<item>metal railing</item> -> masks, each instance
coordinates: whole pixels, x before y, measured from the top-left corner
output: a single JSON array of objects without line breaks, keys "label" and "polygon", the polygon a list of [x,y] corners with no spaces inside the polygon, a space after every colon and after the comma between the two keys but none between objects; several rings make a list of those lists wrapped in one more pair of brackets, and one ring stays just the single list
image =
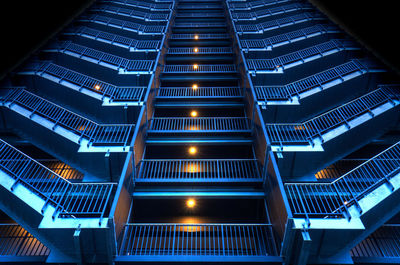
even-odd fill
[{"label": "metal railing", "polygon": [[326,42],[312,46],[308,48],[291,53],[280,56],[272,59],[247,59],[246,61],[248,68],[249,72],[254,73],[262,73],[265,71],[275,71],[279,68],[285,68],[285,66],[298,62],[304,63],[306,59],[311,58],[317,57],[319,58],[332,53],[333,52],[337,52],[351,48],[355,48],[355,44],[353,42],[344,40],[331,40]]},{"label": "metal railing", "polygon": [[256,86],[254,87],[257,99],[257,100],[266,102],[269,100],[288,100],[292,101],[295,96],[300,98],[300,94],[315,88],[322,88],[323,85],[333,81],[339,80],[344,83],[344,77],[356,73],[362,74],[368,72],[369,69],[359,60],[356,59],[334,67],[324,71],[286,85],[282,86]]},{"label": "metal railing", "polygon": [[229,39],[232,37],[228,34],[222,33],[210,33],[190,34],[181,34],[173,33],[175,34],[171,34],[170,39],[175,40],[195,40],[214,39]]},{"label": "metal railing", "polygon": [[388,182],[393,177],[400,172],[400,141],[394,145],[382,152],[330,183],[285,183],[285,189],[293,215],[297,217],[314,218],[312,217],[320,218],[329,217],[340,218],[344,217],[348,207],[352,205],[358,205],[358,201],[383,183]]},{"label": "metal railing", "polygon": [[114,14],[138,19],[141,19],[145,21],[162,22],[168,21],[170,14],[170,12],[166,14],[167,13],[158,13],[144,12],[131,9],[124,8],[110,5],[103,4],[103,5],[96,6],[91,10],[95,11],[99,11],[101,12]]},{"label": "metal railing", "polygon": [[354,258],[400,258],[400,226],[397,224],[386,224],[381,227],[371,234],[352,249],[351,248],[350,255]]},{"label": "metal railing", "polygon": [[224,16],[224,14],[222,13],[213,12],[207,13],[201,13],[201,15],[198,15],[200,14],[196,12],[192,13],[184,12],[182,13],[177,13],[176,16],[178,18],[197,18],[201,17],[203,18],[207,17],[216,18],[223,18]]},{"label": "metal railing", "polygon": [[250,10],[256,8],[262,7],[266,7],[272,5],[283,3],[291,1],[292,0],[261,0],[257,1],[248,1],[241,3],[233,2],[229,2],[228,5],[229,9],[236,10]]},{"label": "metal railing", "polygon": [[125,147],[129,145],[129,141],[133,133],[134,125],[116,124],[118,125],[101,125],[94,122],[70,111],[42,98],[23,89],[13,89],[7,96],[2,99],[2,105],[11,108],[13,104],[17,104],[30,112],[30,116],[31,118],[34,114],[39,115],[49,120],[54,123],[53,128],[57,126],[61,126],[72,132],[80,137],[79,141],[83,138],[88,139],[88,147],[91,143],[93,145],[112,146],[116,145]]},{"label": "metal railing", "polygon": [[249,132],[251,128],[250,123],[248,119],[244,117],[158,117],[151,119],[148,131],[151,132],[161,133],[180,132],[187,132],[191,133],[202,132]]},{"label": "metal railing", "polygon": [[78,86],[80,90],[82,89],[86,89],[101,95],[103,100],[107,96],[111,102],[116,101],[142,101],[147,87],[119,87],[99,80],[71,70],[53,63],[44,61],[45,62],[36,62],[32,63],[23,69],[22,73],[26,72],[27,73],[33,72],[34,74],[60,84],[66,82]]},{"label": "metal railing", "polygon": [[112,45],[129,49],[131,51],[137,51],[137,52],[141,51],[146,52],[151,51],[158,52],[161,48],[161,40],[138,40],[102,31],[83,26],[75,28],[75,31],[67,33],[65,34],[72,34],[96,40],[107,43]]},{"label": "metal railing", "polygon": [[243,97],[243,90],[238,87],[198,87],[194,90],[193,87],[160,87],[158,91],[157,98],[163,99],[186,98],[229,98],[236,97],[240,98]]},{"label": "metal railing", "polygon": [[48,50],[53,52],[53,48],[58,52],[66,54],[72,56],[107,67],[113,69],[120,71],[129,72],[134,72],[140,74],[152,74],[155,63],[155,60],[131,60],[97,50],[81,45],[67,41],[65,42],[59,42],[53,47]]},{"label": "metal railing", "polygon": [[396,87],[392,86],[381,86],[381,87],[365,95],[323,114],[307,121],[303,123],[283,124],[266,124],[266,129],[272,144],[278,144],[282,146],[285,144],[305,144],[312,143],[312,140],[316,137],[323,139],[321,135],[334,128],[344,124],[349,127],[348,122],[353,119],[358,117],[366,113],[370,113],[373,117],[372,109],[388,102],[395,104],[394,100],[399,100],[400,93]]},{"label": "metal railing", "polygon": [[244,257],[259,256],[264,257],[274,255],[278,255],[273,238],[271,225],[265,224],[150,224],[128,223],[125,228],[125,232],[122,246],[120,251],[120,255],[145,256],[223,256],[237,256]]},{"label": "metal railing", "polygon": [[47,256],[50,254],[50,250],[18,224],[0,224],[0,256]]},{"label": "metal railing", "polygon": [[214,28],[221,27],[225,27],[228,25],[224,22],[196,22],[192,23],[186,22],[176,22],[173,26],[176,28]]},{"label": "metal railing", "polygon": [[171,4],[163,3],[151,3],[143,1],[127,0],[103,0],[100,2],[111,3],[116,3],[121,4],[127,6],[135,7],[139,8],[146,9],[153,11],[161,11],[168,10],[172,9],[173,5],[171,2]]},{"label": "metal railing", "polygon": [[196,48],[169,48],[168,50],[168,54],[180,55],[183,54],[232,54],[233,52],[232,48],[230,47],[200,47]]},{"label": "metal railing", "polygon": [[42,197],[45,201],[45,205],[42,210],[42,213],[47,204],[51,204],[56,208],[56,212],[52,215],[54,219],[57,213],[62,217],[100,217],[100,222],[106,213],[108,205],[112,196],[112,192],[115,185],[114,183],[73,183],[65,179],[15,148],[0,139],[0,170],[16,180],[11,189],[18,183],[20,183],[36,194]]},{"label": "metal railing", "polygon": [[301,23],[314,20],[321,20],[325,18],[319,13],[310,13],[306,12],[295,15],[278,19],[265,22],[257,24],[246,24],[240,25],[236,24],[235,27],[237,34],[262,34],[263,32],[292,25]]},{"label": "metal railing", "polygon": [[103,25],[116,28],[123,30],[134,32],[139,34],[156,35],[164,35],[166,31],[166,26],[162,25],[144,25],[128,21],[116,19],[100,15],[92,14],[93,15],[83,16],[78,20],[85,22],[89,22]]},{"label": "metal railing", "polygon": [[281,34],[273,36],[268,38],[262,39],[244,39],[240,41],[241,47],[244,51],[260,51],[271,50],[275,47],[277,47],[287,43],[292,43],[292,42],[304,39],[309,38],[323,34],[338,32],[338,30],[336,26],[325,24],[319,24],[313,26]]},{"label": "metal railing", "polygon": [[179,9],[221,9],[224,7],[220,4],[194,4],[196,5],[190,4],[181,4],[176,7]]},{"label": "metal railing", "polygon": [[59,160],[53,159],[37,159],[37,161],[46,167],[60,176],[64,179],[66,179],[70,181],[79,182],[83,180],[84,176],[84,174],[67,164]]},{"label": "metal railing", "polygon": [[165,65],[164,68],[163,72],[166,73],[237,73],[236,65],[232,64],[225,64],[217,65],[219,64],[215,64],[213,65]]},{"label": "metal railing", "polygon": [[294,3],[292,4],[284,5],[276,7],[268,8],[261,9],[253,12],[240,12],[232,11],[231,14],[233,21],[237,21],[256,20],[260,18],[263,18],[277,15],[300,10],[310,9],[313,7],[309,4]]},{"label": "metal railing", "polygon": [[260,166],[256,159],[143,159],[138,166],[138,173],[135,179],[136,182],[261,182],[262,178]]}]

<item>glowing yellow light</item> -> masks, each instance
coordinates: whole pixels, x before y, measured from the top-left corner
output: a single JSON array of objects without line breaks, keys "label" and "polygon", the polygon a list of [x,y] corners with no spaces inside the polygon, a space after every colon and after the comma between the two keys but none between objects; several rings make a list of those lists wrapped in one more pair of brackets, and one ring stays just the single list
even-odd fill
[{"label": "glowing yellow light", "polygon": [[198,69],[198,65],[196,64],[194,64],[193,67],[195,70]]},{"label": "glowing yellow light", "polygon": [[100,88],[100,85],[96,84],[98,85],[96,85],[93,87],[97,90],[100,90],[101,86]]},{"label": "glowing yellow light", "polygon": [[190,147],[189,150],[189,154],[193,155],[197,153],[197,148],[195,147]]},{"label": "glowing yellow light", "polygon": [[193,199],[188,199],[186,202],[187,207],[189,208],[193,208],[196,204],[195,200]]},{"label": "glowing yellow light", "polygon": [[197,36],[196,34],[194,37],[195,40],[198,40],[199,38],[198,34]]},{"label": "glowing yellow light", "polygon": [[194,52],[197,53],[199,51],[198,48],[194,48]]},{"label": "glowing yellow light", "polygon": [[192,90],[196,90],[198,87],[198,85],[197,84],[193,84],[192,88],[194,89]]},{"label": "glowing yellow light", "polygon": [[198,114],[197,111],[193,111],[189,114],[193,117],[197,117]]}]

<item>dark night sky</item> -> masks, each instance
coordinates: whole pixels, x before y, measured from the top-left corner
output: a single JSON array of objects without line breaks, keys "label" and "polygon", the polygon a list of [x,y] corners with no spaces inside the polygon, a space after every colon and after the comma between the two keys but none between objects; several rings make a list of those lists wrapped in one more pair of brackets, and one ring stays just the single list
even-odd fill
[{"label": "dark night sky", "polygon": [[[0,11],[1,46],[0,53],[1,59],[0,70],[0,74],[14,65],[47,37],[53,33],[78,12],[81,8],[87,4],[91,0],[38,0],[34,1],[30,0],[24,0],[20,1],[5,1],[7,5],[2,4]],[[399,42],[396,36],[400,25],[400,21],[396,1],[382,1],[378,2],[374,1],[346,0],[309,0],[317,5],[324,11],[326,11],[335,22],[340,23],[342,27],[355,36],[387,62],[398,69],[400,69],[400,61]]]}]

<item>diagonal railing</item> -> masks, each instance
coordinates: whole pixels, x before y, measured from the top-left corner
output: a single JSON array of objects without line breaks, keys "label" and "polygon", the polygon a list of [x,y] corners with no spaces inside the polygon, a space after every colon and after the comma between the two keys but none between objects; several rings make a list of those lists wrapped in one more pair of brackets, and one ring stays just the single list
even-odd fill
[{"label": "diagonal railing", "polygon": [[45,204],[42,210],[42,214],[47,204],[53,205],[56,209],[53,215],[54,219],[58,213],[58,217],[64,217],[73,218],[80,217],[84,218],[93,217],[97,217],[101,220],[106,214],[112,196],[115,183],[73,183],[65,179],[41,164],[2,140],[0,140],[0,170],[12,177],[15,181],[11,189],[13,189],[17,183],[20,183],[45,200]]},{"label": "diagonal railing", "polygon": [[392,146],[330,183],[287,183],[284,185],[285,189],[293,215],[297,217],[314,218],[342,218],[346,216],[347,208],[352,205],[358,205],[358,201],[383,183],[387,183],[390,185],[390,179],[400,173],[400,141]]},{"label": "diagonal railing", "polygon": [[82,138],[88,139],[87,145],[118,145],[122,145],[124,148],[129,145],[129,141],[132,136],[134,125],[126,124],[110,124],[104,125],[96,123],[88,119],[70,111],[64,108],[23,89],[19,88],[20,89],[13,89],[3,98],[1,100],[2,105],[11,108],[14,103],[30,111],[30,118],[35,114],[54,122],[53,129],[57,126],[61,126],[71,131],[80,137],[79,144]]},{"label": "diagonal railing", "polygon": [[286,144],[313,144],[313,139],[317,137],[321,139],[323,134],[332,129],[345,124],[348,128],[349,126],[348,122],[366,113],[370,113],[373,117],[372,109],[389,102],[396,106],[398,105],[399,97],[400,96],[399,87],[395,86],[379,86],[381,87],[365,95],[318,116],[303,123],[279,124],[266,124],[266,129],[272,144],[279,144],[281,147]]}]

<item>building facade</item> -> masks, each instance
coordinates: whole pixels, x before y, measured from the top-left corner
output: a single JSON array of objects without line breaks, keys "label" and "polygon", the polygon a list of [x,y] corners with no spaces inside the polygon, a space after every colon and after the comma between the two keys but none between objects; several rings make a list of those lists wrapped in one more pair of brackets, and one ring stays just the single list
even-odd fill
[{"label": "building facade", "polygon": [[361,264],[400,263],[400,191],[400,148],[399,119],[400,89],[397,76],[307,1],[299,0],[97,0],[57,35],[1,81],[0,188],[0,261],[7,263],[148,264],[176,263]]}]

